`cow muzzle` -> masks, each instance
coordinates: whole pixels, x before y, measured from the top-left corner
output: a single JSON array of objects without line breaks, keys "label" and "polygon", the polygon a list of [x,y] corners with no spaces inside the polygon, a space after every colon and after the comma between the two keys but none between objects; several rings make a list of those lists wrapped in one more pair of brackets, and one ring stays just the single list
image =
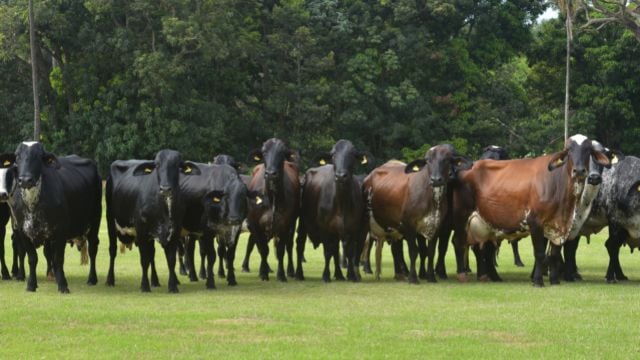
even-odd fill
[{"label": "cow muzzle", "polygon": [[590,174],[587,179],[588,184],[591,185],[600,185],[602,182],[602,177],[598,174]]},{"label": "cow muzzle", "polygon": [[432,187],[440,187],[444,185],[445,185],[445,180],[443,177],[439,176],[437,177],[433,176],[431,177],[430,178],[430,183]]},{"label": "cow muzzle", "polygon": [[36,184],[36,182],[34,178],[30,176],[20,176],[18,179],[18,183],[21,188],[24,189],[29,189],[33,188]]},{"label": "cow muzzle", "polygon": [[586,178],[587,172],[585,168],[573,168],[572,173],[572,177],[582,180]]},{"label": "cow muzzle", "polygon": [[0,192],[0,202],[4,202],[8,201],[9,197],[9,195],[8,193],[3,191],[4,192]]}]

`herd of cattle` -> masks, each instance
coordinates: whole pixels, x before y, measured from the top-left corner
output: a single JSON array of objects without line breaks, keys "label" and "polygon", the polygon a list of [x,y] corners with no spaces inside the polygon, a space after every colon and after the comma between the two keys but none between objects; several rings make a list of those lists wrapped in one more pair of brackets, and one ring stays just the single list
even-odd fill
[{"label": "herd of cattle", "polygon": [[[304,250],[307,236],[315,248],[323,244],[325,264],[322,279],[330,282],[332,257],[335,279],[344,279],[341,267],[346,267],[346,279],[360,281],[360,265],[370,272],[369,254],[375,242],[375,275],[379,278],[382,243],[390,242],[396,276],[417,284],[419,277],[431,282],[447,277],[444,260],[452,231],[458,280],[467,281],[469,248],[476,257],[478,279],[500,281],[494,257],[502,239],[512,243],[516,264],[522,265],[517,250],[517,240],[531,235],[536,263],[530,278],[535,286],[543,286],[543,276],[548,270],[550,283],[558,283],[561,276],[568,281],[580,280],[575,256],[580,236],[588,236],[608,225],[610,234],[606,244],[610,259],[606,280],[612,282],[625,279],[617,255],[622,244],[640,248],[640,159],[609,150],[596,141],[577,134],[566,141],[563,151],[535,158],[509,160],[503,148],[488,146],[480,160],[473,162],[448,144],[431,147],[423,158],[407,163],[392,160],[374,169],[367,176],[355,174],[372,166],[372,156],[346,140],[339,140],[330,152],[313,158],[313,166],[300,178],[300,154],[278,139],[269,139],[249,156],[256,164],[251,177],[238,174],[239,165],[231,156],[219,155],[209,164],[184,161],[178,151],[160,150],[153,160],[118,160],[112,163],[106,182],[105,193],[110,261],[106,284],[115,286],[114,265],[120,239],[122,250],[135,244],[139,249],[142,271],[141,290],[147,292],[159,283],[155,267],[155,241],[163,246],[169,271],[168,291],[178,292],[177,259],[182,273],[197,281],[198,275],[206,280],[206,288],[214,288],[215,238],[218,242],[219,274],[226,277],[229,285],[235,285],[234,261],[239,234],[245,221],[250,234],[242,269],[248,271],[249,252],[257,245],[261,258],[259,277],[268,281],[271,270],[267,262],[270,239],[274,239],[277,261],[276,278],[285,282],[289,276],[303,281]],[[60,293],[70,292],[64,272],[65,247],[69,243],[79,248],[83,262],[90,261],[88,284],[97,284],[95,264],[102,211],[102,181],[93,161],[75,156],[58,157],[46,151],[40,142],[23,142],[14,153],[0,154],[0,240],[4,241],[6,224],[12,219],[14,257],[11,275],[4,260],[4,243],[0,244],[1,279],[25,279],[24,259],[27,254],[29,269],[27,291],[36,291],[37,248],[43,245],[48,275],[54,276]],[[201,269],[196,275],[194,252],[196,240],[200,243]],[[402,239],[408,243],[409,264],[404,263]],[[295,270],[293,259],[294,237],[297,259]],[[289,256],[286,273],[284,266],[285,252]],[[340,259],[340,244],[345,258]]]}]

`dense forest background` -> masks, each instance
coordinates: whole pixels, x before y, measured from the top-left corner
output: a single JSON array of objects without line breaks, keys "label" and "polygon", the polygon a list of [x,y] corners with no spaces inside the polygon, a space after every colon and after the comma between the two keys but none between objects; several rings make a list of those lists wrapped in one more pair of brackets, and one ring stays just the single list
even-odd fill
[{"label": "dense forest background", "polygon": [[[461,152],[476,158],[483,147],[490,144],[505,146],[513,156],[536,155],[561,148],[563,140],[565,31],[563,18],[535,21],[549,5],[543,0],[457,0],[451,1],[429,0],[208,0],[35,0],[38,75],[42,112],[42,140],[50,151],[60,154],[74,153],[97,160],[103,174],[113,159],[150,158],[160,147],[180,150],[185,158],[204,162],[221,152],[243,159],[269,137],[280,137],[302,152],[303,159],[309,159],[319,150],[328,150],[339,138],[351,139],[358,147],[368,149],[380,162],[392,157],[408,159],[423,155],[426,147],[449,141]],[[633,32],[615,23],[602,27],[579,27],[587,21],[588,12],[578,13],[573,39],[570,133],[581,132],[627,153],[640,154],[640,45]],[[27,0],[0,0],[0,151],[13,151],[18,143],[32,138],[33,116],[27,6]]]}]

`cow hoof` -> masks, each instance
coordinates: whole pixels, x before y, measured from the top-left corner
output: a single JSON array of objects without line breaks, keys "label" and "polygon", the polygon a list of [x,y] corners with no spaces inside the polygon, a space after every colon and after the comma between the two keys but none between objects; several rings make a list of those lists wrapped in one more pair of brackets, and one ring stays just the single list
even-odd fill
[{"label": "cow hoof", "polygon": [[434,274],[433,273],[431,274],[427,274],[426,279],[427,282],[430,283],[437,283],[437,280]]},{"label": "cow hoof", "polygon": [[55,275],[54,277],[53,273],[49,272],[47,275],[47,281],[55,281]]},{"label": "cow hoof", "polygon": [[179,291],[177,287],[173,288],[169,288],[168,291],[169,293],[173,293],[174,294],[179,293]]},{"label": "cow hoof", "polygon": [[298,272],[300,273],[296,273],[295,279],[299,281],[304,281],[305,279],[305,278],[302,272]]},{"label": "cow hoof", "polygon": [[269,281],[269,277],[267,274],[266,276],[261,276],[260,279],[261,277],[261,281]]},{"label": "cow hoof", "polygon": [[26,279],[24,275],[19,275],[15,277],[15,280],[18,281],[25,281],[25,279]]},{"label": "cow hoof", "polygon": [[190,283],[191,282],[198,282],[198,278],[195,276],[189,276]]},{"label": "cow hoof", "polygon": [[627,281],[629,280],[628,277],[627,277],[623,275],[621,276],[616,276],[616,280],[621,281]]},{"label": "cow hoof", "polygon": [[328,277],[323,276],[323,282],[326,283],[330,283],[331,281],[330,277],[326,276]]},{"label": "cow hoof", "polygon": [[336,281],[343,281],[347,280],[345,278],[341,273],[340,275],[336,275],[335,278]]},{"label": "cow hoof", "polygon": [[114,287],[115,285],[115,283],[113,279],[109,280],[108,278],[106,282],[105,281],[106,286],[110,287]]},{"label": "cow hoof", "polygon": [[419,281],[416,275],[416,277],[410,277],[412,276],[408,277],[408,283],[411,284],[415,285],[419,284]]},{"label": "cow hoof", "polygon": [[483,282],[489,282],[491,279],[490,278],[487,274],[483,274],[485,275],[482,275],[478,277],[478,281]]},{"label": "cow hoof", "polygon": [[444,273],[436,272],[437,277],[441,279],[442,280],[448,280],[448,277],[446,273]]},{"label": "cow hoof", "polygon": [[89,279],[87,282],[88,285],[91,286],[95,286],[97,283],[97,279]]},{"label": "cow hoof", "polygon": [[241,270],[242,272],[249,273],[250,271],[249,267],[248,266],[248,265],[243,264]]},{"label": "cow hoof", "polygon": [[469,281],[467,273],[458,273],[456,276],[457,280],[460,282],[465,283]]},{"label": "cow hoof", "polygon": [[281,276],[277,276],[277,280],[281,282],[287,282],[287,277],[283,275]]},{"label": "cow hoof", "polygon": [[181,267],[180,268],[179,272],[180,274],[180,275],[184,276],[188,275],[188,274],[187,270]]},{"label": "cow hoof", "polygon": [[544,287],[544,283],[541,281],[535,281],[532,283],[533,287],[539,288],[543,288]]},{"label": "cow hoof", "polygon": [[31,292],[35,292],[36,290],[36,288],[28,287],[27,286],[26,291]]},{"label": "cow hoof", "polygon": [[550,279],[550,284],[553,285],[559,285],[560,283],[561,282],[557,279]]},{"label": "cow hoof", "polygon": [[59,293],[64,294],[69,294],[70,292],[68,288],[63,288],[65,289],[58,289]]},{"label": "cow hoof", "polygon": [[233,280],[229,280],[227,282],[229,287],[230,286],[236,286],[238,285],[237,281]]},{"label": "cow hoof", "polygon": [[611,284],[616,284],[617,282],[617,280],[615,279],[606,279],[606,283]]},{"label": "cow hoof", "polygon": [[218,277],[223,279],[226,278],[226,274],[223,272],[218,272]]},{"label": "cow hoof", "polygon": [[394,278],[396,281],[400,281],[403,282],[407,280],[405,276],[402,274],[396,274],[394,277]]}]

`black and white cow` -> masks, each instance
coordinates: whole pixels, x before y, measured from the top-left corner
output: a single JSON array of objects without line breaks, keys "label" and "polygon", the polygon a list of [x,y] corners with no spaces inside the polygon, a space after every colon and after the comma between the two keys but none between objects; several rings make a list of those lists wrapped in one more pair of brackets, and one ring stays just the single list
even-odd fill
[{"label": "black and white cow", "polygon": [[[10,218],[10,210],[7,203],[13,182],[13,174],[12,167],[15,162],[15,154],[10,153],[6,154],[0,154],[0,275],[3,281],[11,279],[11,275],[5,261],[5,256],[4,239],[6,235],[6,226]],[[16,259],[16,249],[14,245],[14,267],[17,266],[15,259]]]},{"label": "black and white cow", "polygon": [[139,247],[142,270],[141,291],[150,292],[148,270],[154,256],[154,240],[159,242],[164,248],[169,270],[168,291],[174,293],[178,292],[178,281],[175,273],[176,251],[185,210],[185,205],[182,199],[180,188],[180,176],[196,176],[200,174],[200,169],[195,163],[183,161],[179,152],[172,150],[161,150],[156,155],[154,160],[117,160],[112,163],[106,186],[107,219],[110,242],[109,250],[110,262],[107,284],[112,287],[115,283],[114,268],[117,246],[117,239],[126,244],[134,243]]},{"label": "black and white cow", "polygon": [[229,285],[237,285],[233,263],[235,256],[235,251],[242,224],[247,212],[247,188],[240,178],[235,168],[228,165],[215,165],[197,164],[201,171],[201,176],[195,177],[182,177],[180,183],[181,192],[186,205],[185,217],[182,225],[184,230],[189,233],[189,241],[187,248],[190,279],[193,281],[197,280],[193,258],[194,241],[200,238],[200,246],[208,260],[206,273],[207,287],[211,289],[215,288],[212,269],[215,261],[215,253],[213,247],[213,237],[218,237],[220,256],[220,263],[227,262],[228,274],[227,280]]},{"label": "black and white cow", "polygon": [[59,292],[69,293],[68,285],[64,272],[64,253],[67,241],[74,241],[81,250],[86,251],[87,241],[90,264],[88,284],[95,285],[97,281],[95,262],[99,240],[98,235],[101,216],[101,180],[94,162],[77,156],[58,157],[46,151],[40,142],[23,142],[17,147],[15,179],[17,186],[9,200],[15,223],[14,231],[18,232],[23,239],[23,244],[28,255],[30,272],[27,284],[27,291],[35,291],[37,287],[36,272],[37,259],[36,248],[44,245],[45,253],[49,253]]},{"label": "black and white cow", "polygon": [[[619,153],[615,153],[614,165],[609,169],[602,170],[602,183],[592,206],[590,214],[579,232],[579,236],[589,236],[602,230],[605,226],[609,226],[609,237],[605,243],[609,256],[609,265],[605,276],[607,282],[612,283],[629,279],[623,273],[619,260],[619,251],[621,246],[626,243],[632,249],[640,247],[640,159],[633,156],[623,156]],[[566,275],[567,281],[582,279],[577,271],[575,254],[578,246],[578,238],[573,248],[564,248]]]}]

